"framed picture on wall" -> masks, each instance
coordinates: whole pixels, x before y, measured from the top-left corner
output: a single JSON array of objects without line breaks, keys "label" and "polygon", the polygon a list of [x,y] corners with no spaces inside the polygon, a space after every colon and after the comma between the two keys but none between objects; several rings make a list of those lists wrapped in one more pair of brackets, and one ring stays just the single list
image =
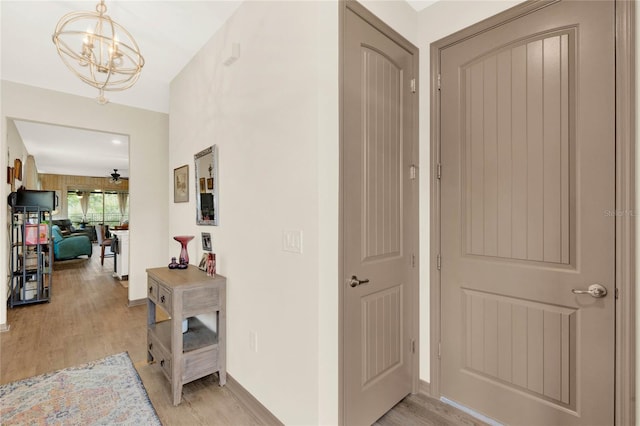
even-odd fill
[{"label": "framed picture on wall", "polygon": [[188,165],[185,165],[174,169],[174,203],[187,202],[189,201],[188,169]]},{"label": "framed picture on wall", "polygon": [[199,179],[199,183],[200,193],[205,193],[206,191],[205,180],[206,179],[202,177],[200,178]]},{"label": "framed picture on wall", "polygon": [[212,247],[211,234],[207,232],[208,233],[203,232],[202,234],[201,232],[202,238],[202,246],[204,251],[212,252]]},{"label": "framed picture on wall", "polygon": [[22,181],[23,179],[23,172],[22,161],[19,159],[15,159],[14,162],[14,175],[15,179]]},{"label": "framed picture on wall", "polygon": [[207,178],[207,188],[208,190],[212,190],[214,187],[214,179],[212,178]]}]

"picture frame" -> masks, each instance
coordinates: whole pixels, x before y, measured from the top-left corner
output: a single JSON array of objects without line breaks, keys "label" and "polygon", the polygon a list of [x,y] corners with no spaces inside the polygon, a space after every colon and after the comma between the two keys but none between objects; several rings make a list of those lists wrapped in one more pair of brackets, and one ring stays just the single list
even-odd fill
[{"label": "picture frame", "polygon": [[203,271],[206,271],[206,266],[208,257],[208,253],[204,253],[202,256],[200,261],[198,265],[198,268]]},{"label": "picture frame", "polygon": [[207,188],[208,190],[212,190],[214,187],[214,179],[212,178],[207,178]]},{"label": "picture frame", "polygon": [[200,179],[199,177],[199,185],[200,193],[206,193],[206,189],[205,178],[201,177]]},{"label": "picture frame", "polygon": [[203,232],[201,233],[202,239],[202,244],[203,250],[207,252],[211,252],[212,250],[212,245],[211,234],[207,232]]},{"label": "picture frame", "polygon": [[189,186],[188,179],[189,181],[188,165],[184,165],[174,169],[174,203],[180,203],[189,201]]},{"label": "picture frame", "polygon": [[15,159],[14,162],[14,176],[16,180],[18,180],[22,181],[23,179],[23,172],[22,161],[19,159]]}]

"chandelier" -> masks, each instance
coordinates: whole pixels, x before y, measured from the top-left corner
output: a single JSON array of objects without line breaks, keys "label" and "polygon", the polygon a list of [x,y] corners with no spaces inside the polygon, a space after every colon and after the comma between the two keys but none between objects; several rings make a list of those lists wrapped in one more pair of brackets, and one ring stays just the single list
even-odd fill
[{"label": "chandelier", "polygon": [[97,102],[104,104],[108,102],[104,95],[104,91],[119,91],[129,89],[138,79],[145,62],[137,44],[129,32],[105,14],[107,9],[104,0],[100,0],[96,8],[96,12],[88,11],[71,12],[63,16],[58,23],[52,38],[59,54],[66,66],[78,77],[84,82],[100,90]]}]

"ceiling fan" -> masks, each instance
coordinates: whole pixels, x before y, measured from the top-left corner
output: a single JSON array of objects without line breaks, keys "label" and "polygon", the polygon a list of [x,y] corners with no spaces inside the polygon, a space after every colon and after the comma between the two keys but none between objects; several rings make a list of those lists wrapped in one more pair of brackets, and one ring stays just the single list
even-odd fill
[{"label": "ceiling fan", "polygon": [[122,183],[122,181],[120,178],[121,175],[117,172],[117,169],[113,169],[115,173],[111,173],[111,176],[110,183],[113,183],[118,185]]}]

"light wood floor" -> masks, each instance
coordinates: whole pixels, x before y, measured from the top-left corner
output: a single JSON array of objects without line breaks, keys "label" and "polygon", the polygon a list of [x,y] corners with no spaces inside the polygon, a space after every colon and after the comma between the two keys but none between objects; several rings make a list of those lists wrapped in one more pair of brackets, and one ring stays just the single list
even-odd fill
[{"label": "light wood floor", "polygon": [[434,399],[421,394],[409,395],[375,423],[374,426],[407,426],[411,425],[430,426],[442,425],[444,426],[455,425],[478,426],[487,424],[478,420],[455,408]]},{"label": "light wood floor", "polygon": [[[127,289],[113,277],[113,258],[106,258],[104,266],[100,265],[99,253],[94,245],[94,256],[88,260],[75,260],[55,263],[51,303],[22,306],[8,310],[9,332],[0,333],[0,384],[6,383],[91,361],[121,352],[128,352],[141,378],[163,425],[219,425],[248,426],[260,424],[226,387],[218,387],[215,374],[183,386],[183,402],[175,408],[171,403],[171,388],[157,365],[148,365],[146,361],[146,306],[127,307]],[[379,426],[440,425],[479,425],[480,423],[460,412],[437,401],[421,395],[414,395],[406,398],[375,424]]]}]

